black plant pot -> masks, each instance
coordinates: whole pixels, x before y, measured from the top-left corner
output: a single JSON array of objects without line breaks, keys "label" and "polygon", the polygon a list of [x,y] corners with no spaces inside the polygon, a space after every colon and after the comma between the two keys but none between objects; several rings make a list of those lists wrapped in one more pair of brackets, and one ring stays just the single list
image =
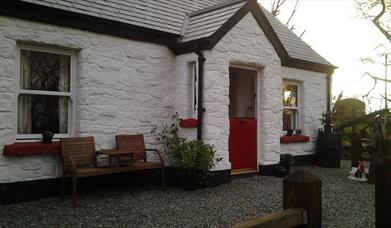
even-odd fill
[{"label": "black plant pot", "polygon": [[183,189],[186,190],[191,191],[206,187],[207,185],[203,179],[203,176],[201,171],[197,170],[193,170],[177,169],[177,176],[178,180],[177,185]]},{"label": "black plant pot", "polygon": [[42,134],[42,141],[44,144],[48,144],[52,143],[52,141],[54,134],[52,132],[48,131],[44,131]]},{"label": "black plant pot", "polygon": [[286,168],[288,175],[290,172],[290,162],[286,160],[281,160],[280,163],[280,165],[284,166]]},{"label": "black plant pot", "polygon": [[316,147],[316,155],[315,160],[317,165],[324,167],[333,168],[339,168],[340,166],[341,157],[342,139],[340,134],[339,133],[331,132],[325,132],[319,131],[318,134],[317,142]]},{"label": "black plant pot", "polygon": [[281,164],[277,164],[275,167],[274,171],[274,175],[278,177],[284,177],[288,175],[289,174],[289,170],[283,165]]}]

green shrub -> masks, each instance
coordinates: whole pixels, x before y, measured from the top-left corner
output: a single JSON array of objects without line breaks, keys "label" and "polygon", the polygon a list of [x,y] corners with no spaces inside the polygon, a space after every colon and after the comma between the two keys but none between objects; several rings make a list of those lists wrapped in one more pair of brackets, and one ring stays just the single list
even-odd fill
[{"label": "green shrub", "polygon": [[[215,164],[214,159],[216,151],[212,145],[206,144],[201,141],[197,140],[192,140],[190,141],[184,138],[178,138],[176,142],[173,144],[172,149],[169,154],[170,159],[175,167],[181,168],[189,171],[192,170],[198,170],[206,174],[210,169],[214,167]],[[218,158],[215,160],[219,161],[223,158]]]}]

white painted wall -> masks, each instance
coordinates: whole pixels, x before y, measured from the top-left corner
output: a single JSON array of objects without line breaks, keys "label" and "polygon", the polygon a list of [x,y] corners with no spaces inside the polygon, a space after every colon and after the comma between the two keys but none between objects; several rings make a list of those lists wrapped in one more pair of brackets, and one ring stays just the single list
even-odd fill
[{"label": "white painted wall", "polygon": [[304,132],[301,133],[310,137],[310,141],[305,143],[299,143],[281,144],[281,153],[290,153],[294,155],[306,155],[313,154],[315,150],[317,132],[320,127],[320,121],[321,115],[327,108],[327,86],[326,74],[296,69],[294,68],[282,67],[281,73],[283,80],[291,80],[300,82],[300,99],[299,97],[300,105],[300,121],[299,127]]},{"label": "white painted wall", "polygon": [[[4,145],[14,143],[16,138],[16,112],[17,96],[15,92],[19,86],[16,82],[19,76],[17,53],[17,43],[34,43],[38,46],[56,46],[75,50],[77,54],[77,82],[76,117],[76,129],[73,135],[94,135],[97,143],[104,148],[111,148],[115,146],[114,135],[120,133],[145,133],[147,144],[154,144],[154,138],[150,133],[153,127],[170,118],[174,111],[175,94],[169,91],[174,91],[176,85],[173,81],[175,72],[175,58],[170,50],[163,46],[124,39],[73,29],[5,17],[0,17],[0,147],[2,151]],[[62,173],[58,157],[52,155],[42,156],[11,157],[0,154],[0,183],[57,177]]]},{"label": "white painted wall", "polygon": [[[37,45],[61,47],[74,50],[77,55],[76,103],[75,130],[72,135],[93,135],[100,146],[104,148],[115,147],[114,135],[121,133],[145,133],[147,144],[156,145],[155,139],[150,133],[153,127],[169,120],[176,111],[181,118],[196,117],[189,114],[189,85],[188,80],[189,74],[188,63],[196,61],[198,56],[193,53],[175,57],[170,50],[163,46],[113,37],[95,33],[0,16],[0,147],[2,151],[4,145],[14,143],[16,138],[16,128],[17,80],[19,76],[17,53],[17,43],[33,43]],[[251,14],[247,14],[211,51],[205,51],[204,106],[206,110],[203,131],[203,135],[206,143],[214,144],[218,152],[218,156],[224,158],[213,170],[223,170],[231,168],[228,151],[229,123],[229,66],[244,66],[258,71],[257,82],[257,97],[258,163],[262,165],[274,164],[278,162],[281,149],[285,151],[285,145],[280,148],[279,138],[282,134],[282,111],[281,92],[282,78],[300,80],[304,86],[305,102],[304,133],[313,137],[314,130],[319,127],[319,116],[326,106],[326,83],[324,75],[307,71],[281,67],[279,57]],[[52,155],[20,157],[8,157],[0,154],[0,183],[57,177],[62,173],[58,157]],[[196,138],[196,128],[180,130],[182,135],[191,138]]]},{"label": "white painted wall", "polygon": [[205,89],[204,98],[206,111],[205,116],[204,137],[206,142],[216,145],[219,155],[225,159],[217,165],[216,170],[231,168],[228,153],[229,123],[229,65],[248,66],[251,68],[259,70],[257,81],[257,118],[258,163],[264,165],[275,164],[279,161],[280,146],[279,137],[281,134],[281,113],[282,109],[281,98],[281,67],[280,60],[273,47],[256,21],[253,16],[249,13],[223,37],[211,51],[205,51],[206,62],[205,65]]}]

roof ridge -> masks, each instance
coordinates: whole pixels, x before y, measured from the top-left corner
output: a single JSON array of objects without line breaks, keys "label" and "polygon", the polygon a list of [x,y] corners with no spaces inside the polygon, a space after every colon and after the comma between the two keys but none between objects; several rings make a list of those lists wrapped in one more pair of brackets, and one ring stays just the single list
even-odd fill
[{"label": "roof ridge", "polygon": [[226,6],[232,5],[237,3],[246,1],[248,0],[227,0],[229,1],[220,4],[204,8],[204,9],[197,10],[189,13],[187,15],[190,17],[196,16],[201,14],[205,13],[222,8]]}]

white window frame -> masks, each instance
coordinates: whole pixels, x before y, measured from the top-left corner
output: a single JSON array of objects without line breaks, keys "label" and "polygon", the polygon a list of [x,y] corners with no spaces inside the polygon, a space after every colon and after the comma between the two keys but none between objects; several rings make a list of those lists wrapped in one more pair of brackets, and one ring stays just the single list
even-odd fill
[{"label": "white window frame", "polygon": [[[283,110],[287,109],[296,111],[295,120],[295,129],[301,129],[301,125],[300,127],[301,121],[300,122],[301,116],[301,110],[302,96],[301,98],[302,83],[297,81],[287,80],[284,79],[282,85],[287,84],[285,85],[290,85],[297,86],[297,105],[296,107],[288,106],[283,106]],[[285,132],[288,130],[282,130]],[[282,96],[284,96],[283,93]],[[283,98],[284,100],[284,97]]]},{"label": "white window frame", "polygon": [[[25,44],[19,44],[17,47],[17,77],[16,84],[17,82],[16,101],[16,113],[18,113],[18,100],[19,96],[24,94],[33,95],[58,96],[68,97],[68,128],[66,134],[54,134],[54,139],[69,137],[73,135],[75,127],[74,126],[75,109],[74,107],[76,94],[75,96],[76,67],[77,62],[76,57],[76,52],[70,50],[53,48],[49,47],[44,47]],[[21,50],[26,50],[33,51],[49,53],[54,54],[66,55],[70,56],[70,91],[68,92],[49,91],[39,90],[28,90],[22,89],[20,85],[21,75]],[[16,140],[42,140],[42,134],[17,134],[18,124],[18,119],[15,124],[16,134]],[[18,116],[18,114],[15,115]]]},{"label": "white window frame", "polygon": [[189,74],[188,76],[191,81],[191,83],[189,85],[190,93],[188,90],[188,96],[192,96],[190,97],[192,98],[187,101],[191,101],[191,103],[188,107],[188,113],[189,117],[191,117],[196,118],[198,105],[198,79],[199,81],[198,72],[198,62],[196,61],[190,61],[192,62],[188,62],[188,70]]}]

